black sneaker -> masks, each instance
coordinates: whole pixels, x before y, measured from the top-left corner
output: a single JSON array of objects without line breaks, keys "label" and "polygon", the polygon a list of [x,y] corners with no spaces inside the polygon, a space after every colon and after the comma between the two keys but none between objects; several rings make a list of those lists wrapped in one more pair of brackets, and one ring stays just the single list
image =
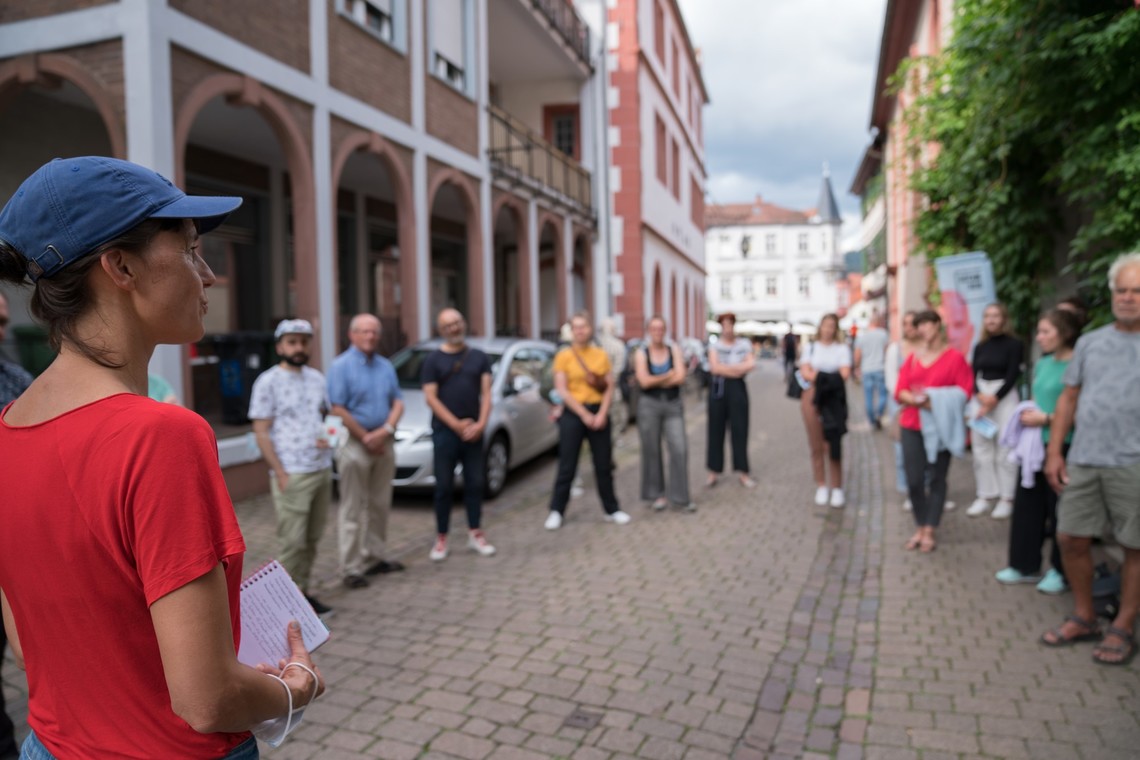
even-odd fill
[{"label": "black sneaker", "polygon": [[402,563],[395,561],[380,560],[365,570],[365,575],[372,576],[380,574],[386,574],[396,572],[404,571],[405,567]]},{"label": "black sneaker", "polygon": [[332,611],[332,608],[324,604],[312,596],[305,595],[305,598],[318,615],[323,615]]},{"label": "black sneaker", "polygon": [[368,580],[364,576],[354,574],[344,577],[343,582],[346,587],[350,589],[358,589],[367,587],[370,585]]}]

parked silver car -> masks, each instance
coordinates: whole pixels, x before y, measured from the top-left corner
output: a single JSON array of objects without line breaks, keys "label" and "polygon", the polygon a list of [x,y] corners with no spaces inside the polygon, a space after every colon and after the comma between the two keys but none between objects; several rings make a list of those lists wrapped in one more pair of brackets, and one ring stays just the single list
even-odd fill
[{"label": "parked silver car", "polygon": [[[553,358],[556,352],[555,345],[546,341],[510,338],[468,338],[469,345],[486,353],[492,366],[492,410],[485,434],[485,493],[490,498],[501,493],[510,470],[558,446],[558,427],[550,418]],[[431,412],[424,398],[421,383],[421,370],[424,358],[442,344],[439,339],[407,347],[392,357],[404,398],[405,410],[395,435],[396,474],[393,484],[397,488],[434,488]],[[453,476],[461,478],[461,465]]]}]

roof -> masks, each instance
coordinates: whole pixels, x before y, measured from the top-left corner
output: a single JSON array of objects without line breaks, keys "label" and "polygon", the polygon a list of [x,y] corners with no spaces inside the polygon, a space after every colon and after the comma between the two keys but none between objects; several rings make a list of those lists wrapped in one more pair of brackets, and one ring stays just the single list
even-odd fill
[{"label": "roof", "polygon": [[672,7],[678,21],[682,36],[691,59],[695,73],[705,104],[712,102],[704,79],[700,56],[693,44],[688,30],[688,26],[682,13],[678,0],[672,0]]},{"label": "roof", "polygon": [[819,199],[817,203],[817,212],[819,216],[819,222],[827,224],[841,223],[842,219],[832,188],[830,180],[830,173],[825,167],[823,175]]},{"label": "roof", "polygon": [[897,70],[899,65],[908,55],[918,22],[921,3],[920,0],[888,0],[885,15],[883,31],[881,37],[877,71],[874,86],[870,126],[878,128],[881,134],[886,132],[892,109],[896,96],[888,91],[887,81]]},{"label": "roof", "polygon": [[765,201],[758,195],[753,203],[710,205],[705,208],[706,227],[723,226],[737,226],[804,224],[810,223],[814,210],[802,211],[787,209]]},{"label": "roof", "polygon": [[854,195],[862,195],[868,182],[874,177],[880,173],[882,162],[882,138],[877,135],[870,145],[866,148],[849,190]]}]

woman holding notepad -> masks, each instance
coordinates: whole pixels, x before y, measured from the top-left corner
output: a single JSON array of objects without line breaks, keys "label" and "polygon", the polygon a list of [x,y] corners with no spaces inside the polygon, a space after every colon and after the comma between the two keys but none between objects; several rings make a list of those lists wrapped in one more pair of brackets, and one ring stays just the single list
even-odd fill
[{"label": "woman holding notepad", "polygon": [[242,201],[235,197],[189,197],[149,168],[108,158],[83,157],[51,161],[27,179],[0,213],[0,283],[33,284],[31,311],[46,327],[59,356],[22,396],[0,412],[0,478],[5,494],[0,503],[0,595],[4,623],[17,662],[26,669],[30,690],[28,722],[33,732],[25,742],[22,757],[257,758],[253,729],[272,743],[300,709],[324,689],[296,626],[280,632],[291,650],[290,660],[250,667],[236,660],[243,540],[218,464],[216,442],[208,424],[191,411],[147,399],[147,366],[156,345],[199,341],[214,275],[199,254],[198,236],[218,226]]}]

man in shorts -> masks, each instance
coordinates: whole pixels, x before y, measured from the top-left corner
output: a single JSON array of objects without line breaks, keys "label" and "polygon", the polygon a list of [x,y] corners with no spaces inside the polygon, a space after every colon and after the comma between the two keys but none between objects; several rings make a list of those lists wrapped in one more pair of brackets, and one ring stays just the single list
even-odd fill
[{"label": "man in shorts", "polygon": [[[1063,378],[1065,388],[1053,416],[1045,472],[1052,487],[1062,494],[1058,509],[1058,535],[1066,571],[1073,593],[1075,610],[1062,625],[1041,637],[1045,645],[1058,646],[1100,638],[1092,597],[1093,564],[1090,544],[1110,525],[1125,553],[1119,613],[1093,652],[1093,661],[1107,665],[1127,665],[1137,650],[1132,626],[1140,608],[1140,392],[1140,257],[1140,252],[1119,256],[1108,272],[1115,322],[1082,336]],[[1075,421],[1076,426],[1067,461],[1062,455],[1062,444]]]}]

